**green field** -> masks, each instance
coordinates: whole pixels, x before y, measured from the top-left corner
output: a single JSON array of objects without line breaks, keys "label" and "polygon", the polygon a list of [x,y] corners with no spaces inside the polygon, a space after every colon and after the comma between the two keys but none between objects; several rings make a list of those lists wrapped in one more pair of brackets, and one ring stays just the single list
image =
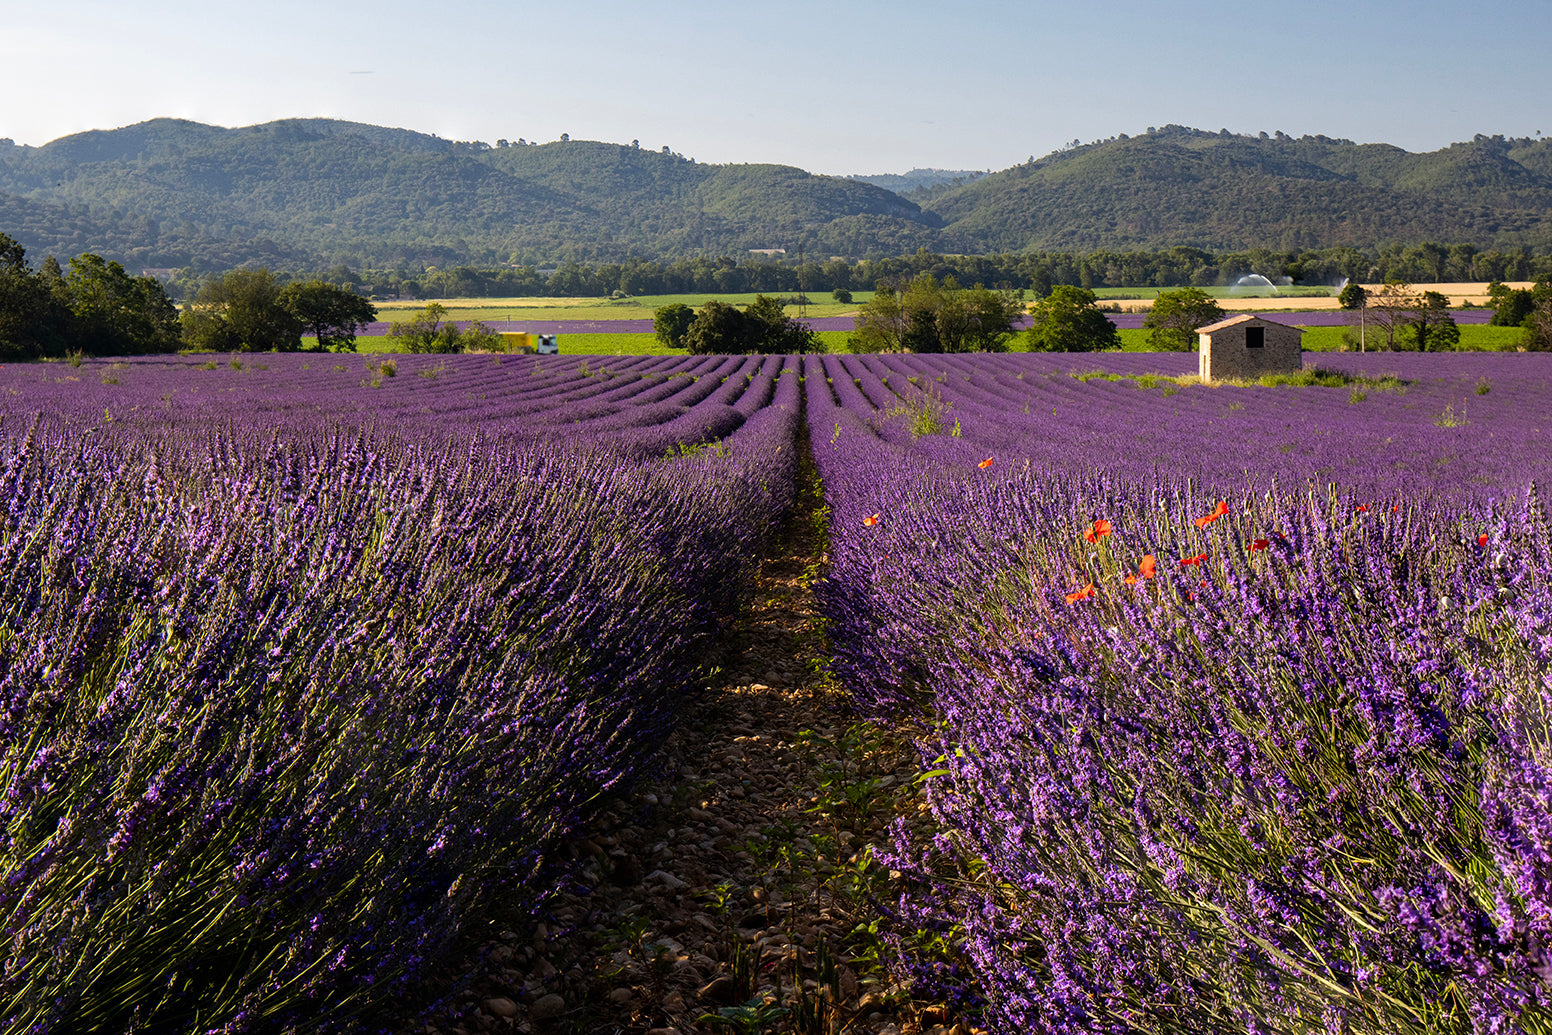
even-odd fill
[{"label": "green field", "polygon": [[[567,333],[560,336],[562,354],[591,355],[684,355],[682,351],[663,348],[650,333]],[[1478,325],[1461,325],[1460,349],[1467,351],[1495,351],[1514,350],[1523,333],[1519,328]],[[1341,351],[1345,348],[1344,335],[1352,328],[1321,326],[1305,328],[1304,348],[1307,352]],[[1151,352],[1148,342],[1151,331],[1144,329],[1119,329],[1123,352]],[[362,353],[395,353],[395,340],[384,336],[358,337],[358,351]],[[817,333],[830,353],[847,352],[848,331],[823,331]],[[581,317],[576,310],[557,310],[543,319],[585,318],[600,319],[596,316]],[[846,308],[831,302],[830,307],[843,311],[832,313],[818,313],[815,306],[807,307],[810,315],[844,315],[855,310],[855,304]],[[501,317],[469,315],[469,310],[480,311],[472,305],[456,312],[457,319],[505,319]],[[654,296],[661,304],[680,299],[705,301],[703,296]],[[1023,351],[1022,335],[1015,335],[1010,343],[1011,351]],[[490,310],[499,300],[480,300],[479,306]],[[743,296],[721,296],[730,300],[753,299],[753,295]],[[312,347],[313,339],[303,338],[304,347]],[[616,314],[615,319],[636,318]],[[532,319],[542,318],[525,312]]]},{"label": "green field", "polygon": [[[1463,324],[1459,326],[1460,334],[1459,351],[1512,351],[1519,345],[1524,333],[1521,328]],[[1340,351],[1346,348],[1344,335],[1354,328],[1322,326],[1305,328],[1303,347],[1305,351]],[[1370,351],[1376,351],[1375,347],[1380,339],[1372,329],[1366,337]]]}]

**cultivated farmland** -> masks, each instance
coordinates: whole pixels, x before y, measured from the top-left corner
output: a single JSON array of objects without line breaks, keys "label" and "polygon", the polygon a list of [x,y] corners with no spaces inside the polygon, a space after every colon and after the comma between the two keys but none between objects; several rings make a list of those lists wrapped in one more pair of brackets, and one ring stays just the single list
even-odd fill
[{"label": "cultivated farmland", "polygon": [[[1536,488],[1552,474],[1552,369],[1540,355],[1323,355],[1323,385],[1191,385],[1194,355],[1091,356],[521,357],[184,357],[0,367],[0,770],[6,785],[0,905],[10,943],[0,982],[0,1030],[347,1030],[416,989],[498,896],[530,910],[579,874],[568,844],[589,836],[605,803],[641,778],[685,715],[760,553],[793,515],[799,482],[817,473],[829,535],[813,563],[831,670],[856,712],[915,747],[931,837],[903,822],[871,849],[893,876],[875,917],[893,974],[987,1031],[1549,1031],[1552,541]],[[771,963],[744,976],[776,999],[739,1006],[777,1030],[861,1029],[861,1014],[802,1012]],[[679,1024],[726,1030],[747,1015],[687,1003]]]}]

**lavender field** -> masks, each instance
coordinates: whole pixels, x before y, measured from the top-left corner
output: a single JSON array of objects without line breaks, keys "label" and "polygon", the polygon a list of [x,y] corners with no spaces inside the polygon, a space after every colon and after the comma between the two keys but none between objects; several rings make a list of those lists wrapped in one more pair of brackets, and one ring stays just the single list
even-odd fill
[{"label": "lavender field", "polygon": [[776,359],[623,362],[613,370],[473,357],[364,369],[277,355],[235,364],[178,360],[4,367],[0,374],[0,780],[3,784],[0,903],[8,946],[0,976],[0,1030],[21,1031],[257,1031],[348,1027],[354,1016],[403,997],[497,890],[536,901],[565,873],[556,847],[582,829],[603,793],[631,780],[674,724],[747,571],[791,501],[800,410],[797,370]]},{"label": "lavender field", "polygon": [[[1328,388],[1178,386],[1146,377],[1107,381],[1084,358],[1006,358],[811,358],[805,362],[807,422],[832,515],[829,574],[819,589],[833,637],[835,669],[862,708],[915,734],[941,836],[924,841],[902,823],[886,861],[906,878],[893,911],[901,930],[934,929],[961,946],[971,977],[940,957],[917,958],[918,979],[958,994],[996,1032],[1468,1032],[1552,1030],[1552,731],[1552,539],[1533,481],[1547,478],[1550,367],[1538,358],[1384,357],[1366,381]],[[1168,357],[1106,357],[1109,373],[1157,374]],[[1350,375],[1374,357],[1345,357]]]},{"label": "lavender field", "polygon": [[[639,778],[681,716],[759,554],[792,513],[806,449],[823,484],[830,536],[818,592],[836,675],[858,710],[914,739],[939,837],[922,840],[905,825],[877,853],[901,877],[882,911],[913,977],[992,1032],[1552,1032],[1552,537],[1537,489],[1552,473],[1552,365],[1537,355],[1322,356],[1326,385],[1211,387],[1170,380],[1195,371],[1194,355],[1095,356],[517,357],[172,357],[0,367],[0,910],[9,946],[0,973],[0,1032],[349,1030],[409,995],[494,895],[536,902],[567,873],[566,841],[585,835],[604,798]],[[920,954],[921,931],[940,933],[948,954]]]}]

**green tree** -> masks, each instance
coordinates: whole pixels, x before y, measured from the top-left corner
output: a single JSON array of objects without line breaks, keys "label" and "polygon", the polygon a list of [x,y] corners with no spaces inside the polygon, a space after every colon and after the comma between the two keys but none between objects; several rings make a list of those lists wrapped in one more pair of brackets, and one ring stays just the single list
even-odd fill
[{"label": "green tree", "polygon": [[71,313],[70,334],[75,349],[98,355],[154,354],[175,352],[183,342],[178,310],[158,281],[149,277],[131,277],[119,263],[108,261],[98,255],[87,253],[69,260],[68,269],[58,282]]},{"label": "green tree", "polygon": [[1033,323],[1024,337],[1030,351],[1067,352],[1085,352],[1120,348],[1121,342],[1115,326],[1097,307],[1097,299],[1093,291],[1068,285],[1057,285],[1049,296],[1034,303],[1031,312]]},{"label": "green tree", "polygon": [[1361,284],[1350,280],[1342,289],[1338,296],[1339,305],[1342,309],[1351,311],[1363,308],[1367,300],[1367,293]]},{"label": "green tree", "polygon": [[761,294],[744,309],[748,351],[760,353],[785,355],[824,352],[824,346],[814,331],[800,321],[785,315],[785,306],[781,299]]},{"label": "green tree", "polygon": [[761,294],[742,311],[717,299],[707,302],[696,315],[682,336],[683,346],[695,355],[752,353],[795,354],[825,351],[822,341],[806,324],[785,315],[783,302],[778,298]]},{"label": "green tree", "polygon": [[1448,311],[1448,299],[1440,292],[1426,290],[1421,297],[1414,312],[1414,318],[1404,332],[1405,340],[1418,351],[1446,351],[1455,349],[1459,346],[1460,332],[1455,321]]},{"label": "green tree", "polygon": [[1494,311],[1489,323],[1493,326],[1521,326],[1534,308],[1533,290],[1510,288],[1501,282],[1495,281],[1488,285],[1489,302]]},{"label": "green tree", "polygon": [[192,348],[207,351],[298,351],[301,346],[302,323],[280,303],[281,285],[268,269],[233,270],[203,285],[182,315],[185,342]]},{"label": "green tree", "polygon": [[1189,287],[1174,291],[1161,292],[1156,298],[1143,323],[1144,328],[1150,329],[1149,346],[1160,351],[1194,351],[1197,346],[1197,329],[1223,319],[1225,314],[1218,302],[1199,288]]},{"label": "green tree", "polygon": [[33,273],[25,257],[25,249],[12,238],[0,232],[0,360],[15,360],[62,352],[66,341],[67,309],[51,292],[43,279]]},{"label": "green tree", "polygon": [[837,287],[832,292],[832,299],[838,303],[845,304],[851,304],[853,300],[852,292],[848,289],[844,287]]},{"label": "green tree", "polygon": [[970,289],[946,292],[936,312],[937,335],[942,351],[952,353],[975,352],[1004,352],[1014,332],[1014,321],[1023,315],[1025,310],[1022,291],[995,291],[978,286]]},{"label": "green tree", "polygon": [[320,280],[303,283],[291,283],[280,291],[279,303],[316,338],[318,350],[355,351],[357,330],[377,318],[377,308],[368,300],[353,292]]},{"label": "green tree", "polygon": [[463,350],[462,334],[456,323],[443,323],[448,311],[440,303],[430,302],[419,313],[408,321],[396,321],[391,324],[388,334],[409,353],[451,354]]},{"label": "green tree", "polygon": [[900,296],[890,285],[880,284],[872,300],[862,306],[854,320],[854,330],[847,340],[847,348],[854,353],[874,353],[901,350],[907,325],[907,316]]},{"label": "green tree", "polygon": [[1522,347],[1529,351],[1552,351],[1552,280],[1543,280],[1536,283],[1531,290],[1532,302],[1531,310],[1521,323],[1525,333],[1522,342]]},{"label": "green tree", "polygon": [[1013,332],[1013,323],[1023,312],[1022,292],[998,292],[979,287],[963,290],[952,276],[939,281],[930,273],[917,274],[899,294],[886,286],[877,291],[873,300],[860,308],[848,346],[854,353],[903,350],[921,353],[1003,352]]},{"label": "green tree", "polygon": [[671,303],[655,310],[653,323],[656,339],[665,347],[678,349],[685,348],[684,338],[696,316],[691,307],[682,303]]},{"label": "green tree", "polygon": [[1407,328],[1420,304],[1420,298],[1412,292],[1409,284],[1389,280],[1377,290],[1369,294],[1366,310],[1386,349],[1392,351],[1402,349],[1407,343]]},{"label": "green tree", "polygon": [[734,306],[714,298],[702,306],[684,335],[684,346],[692,355],[736,354],[750,352],[748,318]]}]

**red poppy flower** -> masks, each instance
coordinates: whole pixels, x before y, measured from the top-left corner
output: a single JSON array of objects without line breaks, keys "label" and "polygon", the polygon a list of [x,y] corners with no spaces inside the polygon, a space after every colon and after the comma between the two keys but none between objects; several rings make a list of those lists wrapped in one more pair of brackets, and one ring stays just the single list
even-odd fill
[{"label": "red poppy flower", "polygon": [[1078,601],[1090,598],[1095,595],[1097,591],[1094,582],[1091,580],[1085,587],[1075,592],[1066,595],[1066,603],[1072,604]]},{"label": "red poppy flower", "polygon": [[1253,541],[1250,545],[1250,551],[1255,552],[1264,550],[1269,547],[1269,540],[1264,538],[1260,538]]},{"label": "red poppy flower", "polygon": [[1228,513],[1228,507],[1226,501],[1220,500],[1216,508],[1209,514],[1194,519],[1195,525],[1200,528],[1205,527]]},{"label": "red poppy flower", "polygon": [[876,513],[864,518],[862,523],[867,527],[872,527],[878,524],[880,520],[880,514]]},{"label": "red poppy flower", "polygon": [[1208,558],[1208,553],[1201,553],[1194,556],[1181,558],[1179,563],[1183,566],[1198,565]]},{"label": "red poppy flower", "polygon": [[1370,508],[1368,504],[1361,504],[1356,507],[1356,513],[1363,513],[1368,512]]},{"label": "red poppy flower", "polygon": [[978,463],[978,467],[982,469],[990,467],[994,461],[993,457],[990,456]]},{"label": "red poppy flower", "polygon": [[1108,520],[1096,519],[1084,534],[1085,542],[1096,543],[1102,538],[1112,534],[1112,525]]},{"label": "red poppy flower", "polygon": [[1485,534],[1483,534],[1478,536],[1477,545],[1480,547],[1484,547],[1487,543],[1489,537]]}]

